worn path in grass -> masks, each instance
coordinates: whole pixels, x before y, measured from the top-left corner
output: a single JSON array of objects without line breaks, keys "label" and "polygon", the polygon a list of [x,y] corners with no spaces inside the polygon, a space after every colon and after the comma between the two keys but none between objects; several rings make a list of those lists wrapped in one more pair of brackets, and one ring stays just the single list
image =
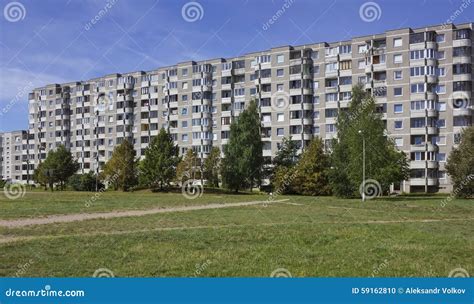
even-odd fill
[{"label": "worn path in grass", "polygon": [[197,210],[216,209],[234,207],[248,206],[267,203],[280,203],[290,200],[288,199],[280,199],[282,200],[264,201],[257,201],[221,204],[211,204],[194,206],[163,208],[156,208],[144,210],[115,211],[111,212],[91,213],[81,213],[62,215],[54,215],[45,217],[11,220],[0,220],[0,227],[15,228],[33,225],[39,225],[55,223],[62,223],[80,221],[94,219],[105,219],[123,217],[143,216],[160,213],[181,212]]}]

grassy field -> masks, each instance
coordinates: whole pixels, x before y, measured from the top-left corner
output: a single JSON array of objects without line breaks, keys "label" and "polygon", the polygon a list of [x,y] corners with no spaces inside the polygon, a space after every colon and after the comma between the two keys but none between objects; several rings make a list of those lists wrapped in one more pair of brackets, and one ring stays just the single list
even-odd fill
[{"label": "grassy field", "polygon": [[[358,200],[342,200],[330,197],[281,196],[277,199],[289,199],[283,202],[237,207],[156,214],[137,217],[125,217],[28,226],[17,228],[0,226],[0,276],[12,276],[91,277],[97,269],[107,268],[118,277],[149,276],[196,276],[213,277],[256,276],[269,277],[273,271],[289,273],[294,277],[316,276],[321,277],[335,276],[380,277],[392,276],[405,277],[447,277],[451,270],[460,267],[474,274],[474,200],[451,200],[442,208],[444,197],[405,197],[371,200],[363,204]],[[194,200],[185,199],[181,194],[133,193],[105,192],[88,207],[84,205],[92,193],[57,192],[51,193],[33,192],[13,201],[0,194],[0,220],[24,219],[52,215],[186,206],[266,200],[266,195],[246,195],[206,194]]]}]

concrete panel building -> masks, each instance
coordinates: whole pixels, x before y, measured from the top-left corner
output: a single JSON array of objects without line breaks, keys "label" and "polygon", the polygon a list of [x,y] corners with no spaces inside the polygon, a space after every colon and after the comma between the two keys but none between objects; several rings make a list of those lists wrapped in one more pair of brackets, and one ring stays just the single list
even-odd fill
[{"label": "concrete panel building", "polygon": [[[34,166],[45,158],[48,151],[61,144],[69,148],[81,165],[81,173],[100,169],[111,156],[115,146],[125,139],[132,140],[138,155],[142,155],[149,142],[163,127],[169,130],[182,153],[193,148],[204,159],[213,146],[221,147],[228,142],[231,123],[253,98],[258,102],[262,122],[261,131],[264,144],[263,156],[270,158],[275,156],[283,137],[291,136],[302,150],[314,136],[322,138],[329,150],[331,140],[337,133],[335,122],[338,112],[347,108],[351,100],[352,85],[361,84],[375,96],[378,107],[386,124],[387,134],[394,139],[398,148],[406,152],[410,160],[411,178],[394,189],[409,192],[427,192],[450,191],[452,187],[445,170],[445,161],[452,148],[459,142],[461,129],[472,125],[473,116],[472,105],[472,35],[473,23],[454,25],[442,25],[416,29],[404,28],[338,42],[278,47],[233,58],[220,58],[196,62],[190,61],[154,70],[110,75],[85,81],[49,85],[35,89],[29,95],[29,132],[32,143],[27,157]],[[18,172],[7,175],[19,177]]]}]

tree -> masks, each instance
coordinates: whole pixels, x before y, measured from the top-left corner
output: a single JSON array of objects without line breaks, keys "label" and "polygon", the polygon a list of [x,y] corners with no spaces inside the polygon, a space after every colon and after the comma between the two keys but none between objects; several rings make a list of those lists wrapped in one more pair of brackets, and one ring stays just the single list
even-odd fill
[{"label": "tree", "polygon": [[71,153],[63,145],[59,145],[55,151],[52,151],[52,158],[50,165],[51,165],[54,177],[60,185],[61,189],[63,189],[68,179],[76,173],[80,166],[78,162],[73,157]]},{"label": "tree", "polygon": [[294,177],[292,181],[292,188],[296,193],[304,195],[331,195],[331,189],[329,183],[329,176],[328,176],[330,165],[330,160],[328,155],[324,151],[324,145],[322,140],[318,138],[311,140],[311,142],[304,151],[296,167],[293,168],[294,172],[293,175]]},{"label": "tree", "polygon": [[203,172],[204,178],[208,181],[209,185],[210,185],[217,188],[219,187],[219,174],[221,162],[221,152],[219,148],[217,147],[213,147],[210,153],[206,159],[205,159],[203,167]]},{"label": "tree", "polygon": [[111,185],[116,190],[121,189],[124,191],[128,191],[137,184],[137,167],[136,152],[129,140],[125,139],[121,144],[114,149],[112,156],[105,165],[101,174],[102,178]]},{"label": "tree", "polygon": [[456,197],[463,198],[469,198],[474,196],[474,126],[464,129],[461,135],[461,141],[458,147],[453,148],[447,160],[446,169],[453,183],[453,193]]},{"label": "tree", "polygon": [[261,140],[260,127],[260,118],[255,101],[251,101],[248,106],[232,123],[230,129],[230,137],[229,142],[224,149],[224,158],[222,162],[222,177],[224,186],[237,192],[241,189],[248,188],[252,189],[254,185],[261,183],[262,169],[264,161],[262,151],[263,144]]},{"label": "tree", "polygon": [[273,161],[273,169],[270,178],[274,187],[274,191],[275,191],[279,194],[290,193],[294,193],[292,187],[292,182],[294,171],[294,167],[298,161],[298,147],[296,141],[292,141],[291,137],[287,138],[285,136],[282,140],[280,147]]},{"label": "tree", "polygon": [[343,197],[359,196],[362,183],[363,145],[363,138],[366,143],[366,179],[375,179],[380,186],[379,192],[388,193],[390,184],[400,182],[408,178],[409,169],[407,157],[403,152],[397,150],[392,140],[385,135],[385,128],[381,116],[376,110],[375,99],[360,86],[354,86],[352,93],[352,100],[347,110],[340,110],[336,121],[337,133],[337,138],[333,140],[331,158],[332,168],[330,175],[330,179],[333,192],[338,196]]},{"label": "tree", "polygon": [[68,179],[77,172],[80,166],[69,151],[62,145],[60,145],[54,150],[50,150],[45,160],[38,165],[33,175],[34,180],[42,185],[47,186],[53,191],[55,184],[59,183],[60,188],[63,189]]},{"label": "tree", "polygon": [[279,149],[273,161],[273,163],[276,167],[281,166],[287,167],[287,168],[291,167],[297,163],[298,159],[298,149],[297,142],[292,140],[291,135],[289,138],[285,137],[283,138]]},{"label": "tree", "polygon": [[160,190],[169,185],[175,176],[176,172],[176,167],[180,160],[178,153],[178,147],[174,143],[173,139],[170,133],[166,131],[163,127],[157,136],[152,141],[145,151],[145,157],[140,164],[140,170],[141,180],[147,185],[151,187],[155,187],[159,186]]},{"label": "tree", "polygon": [[190,179],[200,179],[200,170],[197,170],[198,166],[198,160],[196,152],[192,149],[188,149],[184,157],[178,164],[176,170],[176,180],[179,185]]}]

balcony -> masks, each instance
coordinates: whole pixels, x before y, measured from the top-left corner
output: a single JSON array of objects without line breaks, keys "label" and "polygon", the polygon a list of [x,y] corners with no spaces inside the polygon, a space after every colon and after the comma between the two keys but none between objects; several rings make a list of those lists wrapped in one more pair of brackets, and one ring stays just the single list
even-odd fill
[{"label": "balcony", "polygon": [[467,47],[471,46],[471,40],[469,39],[456,39],[458,40],[453,40],[453,47],[463,47],[463,46]]}]

